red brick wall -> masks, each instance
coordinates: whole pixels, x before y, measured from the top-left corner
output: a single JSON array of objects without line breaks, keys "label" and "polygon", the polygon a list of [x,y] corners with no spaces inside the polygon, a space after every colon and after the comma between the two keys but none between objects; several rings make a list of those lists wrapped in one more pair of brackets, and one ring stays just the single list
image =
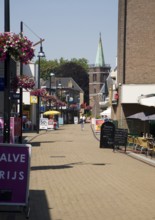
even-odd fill
[{"label": "red brick wall", "polygon": [[[127,0],[127,4],[126,35],[126,57],[125,64],[126,62],[125,71],[125,83],[128,84],[132,83],[139,84],[143,83],[146,84],[155,83],[155,0]],[[119,0],[119,18],[118,23],[119,21],[118,36],[118,65],[119,79],[121,80],[123,72],[123,50],[124,28],[124,0]]]},{"label": "red brick wall", "polygon": [[[155,0],[119,0],[118,23],[118,58],[117,56],[118,66],[117,70],[118,72],[118,83],[123,83],[123,78],[125,84],[155,84]],[[113,109],[113,117],[122,122],[120,123],[126,124],[125,119],[125,115],[137,111],[137,106],[132,105],[126,106],[121,106],[120,99],[117,107]],[[126,43],[124,47],[124,37],[125,31],[124,33],[125,9],[125,2],[127,2],[126,19]],[[119,96],[121,100],[121,87],[119,87]],[[124,66],[124,49],[125,47],[125,69]],[[140,107],[139,111],[142,111],[144,107],[142,106],[138,106]],[[124,73],[124,78],[122,77]]]}]

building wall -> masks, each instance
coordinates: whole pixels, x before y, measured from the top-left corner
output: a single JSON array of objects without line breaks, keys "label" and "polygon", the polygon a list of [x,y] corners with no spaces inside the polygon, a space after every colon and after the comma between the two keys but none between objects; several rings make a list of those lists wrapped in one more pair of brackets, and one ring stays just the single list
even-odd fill
[{"label": "building wall", "polygon": [[124,5],[125,0],[119,0],[118,11],[118,44],[117,61],[117,74],[118,84],[121,83],[123,83],[123,72],[124,56],[124,11],[125,3]]},{"label": "building wall", "polygon": [[151,74],[155,72],[155,0],[129,0],[127,6],[127,27],[126,50],[126,83],[143,83],[147,84],[150,83],[155,82],[155,74]]},{"label": "building wall", "polygon": [[118,69],[118,87],[119,99],[118,106],[113,108],[113,116],[119,121],[121,125],[124,124],[126,113],[131,114],[131,112],[142,111],[144,110],[144,106],[139,106],[138,110],[135,105],[128,105],[128,109],[127,107],[121,103],[121,84],[154,84],[155,82],[155,20],[155,0],[119,0],[118,10]]},{"label": "building wall", "polygon": [[[120,0],[119,3],[118,38],[118,67],[119,79],[122,83],[122,75],[125,70],[125,83],[128,84],[132,83],[139,84],[144,84],[155,83],[155,74],[151,74],[155,72],[155,0]],[[126,3],[126,25],[125,46],[124,43],[124,37],[125,31],[124,26],[125,16],[124,18],[125,12],[125,1]],[[124,48],[125,50],[125,68],[123,68],[124,57]]]}]

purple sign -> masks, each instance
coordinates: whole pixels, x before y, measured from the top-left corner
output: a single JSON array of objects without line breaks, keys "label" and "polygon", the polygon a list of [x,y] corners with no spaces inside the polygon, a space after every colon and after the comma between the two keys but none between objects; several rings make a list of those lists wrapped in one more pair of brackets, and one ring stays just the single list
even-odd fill
[{"label": "purple sign", "polygon": [[25,204],[27,201],[28,197],[29,177],[30,165],[30,161],[31,145],[13,144],[0,144],[0,204]]}]

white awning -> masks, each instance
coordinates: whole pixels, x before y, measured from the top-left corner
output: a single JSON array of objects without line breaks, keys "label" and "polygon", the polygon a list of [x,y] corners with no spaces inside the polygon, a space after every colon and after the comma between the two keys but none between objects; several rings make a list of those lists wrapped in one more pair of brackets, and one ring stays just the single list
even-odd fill
[{"label": "white awning", "polygon": [[110,107],[104,111],[100,113],[101,116],[105,116],[105,115],[110,118],[111,118],[111,107]]},{"label": "white awning", "polygon": [[142,105],[151,107],[155,107],[155,94],[150,94],[146,95],[143,95],[138,97],[138,103]]}]

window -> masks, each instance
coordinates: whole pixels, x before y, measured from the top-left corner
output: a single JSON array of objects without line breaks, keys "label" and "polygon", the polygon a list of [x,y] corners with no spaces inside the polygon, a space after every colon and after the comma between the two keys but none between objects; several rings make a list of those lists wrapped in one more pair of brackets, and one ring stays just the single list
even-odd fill
[{"label": "window", "polygon": [[97,75],[95,74],[93,74],[93,81],[97,81]]}]

